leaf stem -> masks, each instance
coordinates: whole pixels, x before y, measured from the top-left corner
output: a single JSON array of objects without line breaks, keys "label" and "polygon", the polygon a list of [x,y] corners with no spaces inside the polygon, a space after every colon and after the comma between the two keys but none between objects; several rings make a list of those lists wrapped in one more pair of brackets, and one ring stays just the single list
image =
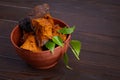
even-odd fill
[{"label": "leaf stem", "polygon": [[69,46],[77,59],[78,60],[80,60],[79,55],[78,57],[76,50],[75,52],[74,47],[73,49],[71,45],[69,45]]}]

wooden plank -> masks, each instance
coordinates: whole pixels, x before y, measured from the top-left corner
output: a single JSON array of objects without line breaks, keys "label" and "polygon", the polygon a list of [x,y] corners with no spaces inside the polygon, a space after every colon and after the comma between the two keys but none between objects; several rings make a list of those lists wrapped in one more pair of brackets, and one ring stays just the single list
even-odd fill
[{"label": "wooden plank", "polygon": [[[55,2],[55,4],[51,2],[51,7],[52,5],[51,12],[53,16],[63,20],[65,22],[71,26],[74,25],[76,25],[78,31],[90,32],[94,33],[110,35],[115,36],[115,35],[118,36],[120,35],[120,27],[117,26],[120,25],[119,20],[120,22],[120,16],[119,18],[120,10],[119,12],[120,7],[115,5],[116,4],[111,4],[111,1],[110,3],[104,2],[97,2],[85,1],[81,2],[77,1],[81,4],[83,3],[83,5],[79,5],[75,5],[77,2],[69,3],[68,4],[64,3],[59,3]],[[15,20],[20,20],[22,18],[26,16],[30,9],[28,9],[33,7],[26,5],[25,8],[21,7],[20,6],[16,7],[10,5],[8,6],[4,5],[0,5],[0,10],[2,10],[0,14],[1,15],[0,18],[2,19]],[[18,3],[16,0],[15,3],[22,5],[22,3]],[[18,11],[17,15],[16,12],[16,11]],[[73,5],[74,5],[76,6],[70,6]],[[28,3],[30,3],[29,0]],[[9,12],[9,14],[6,13]],[[33,5],[35,4],[30,4]],[[53,7],[56,6],[58,7]]]},{"label": "wooden plank", "polygon": [[[111,55],[116,56],[120,56],[119,52],[120,54],[120,45],[119,47],[120,43],[120,37],[118,36],[110,36],[101,34],[97,34],[86,32],[75,32],[77,33],[73,34],[72,38],[75,39],[80,40],[82,42],[82,46],[83,50],[95,52],[99,54],[109,55],[113,56]],[[79,38],[78,35],[75,34],[79,34]]]},{"label": "wooden plank", "polygon": [[[75,69],[74,71],[69,73],[70,74],[66,74],[67,77],[65,78],[73,80],[71,79],[75,78],[74,79],[79,79],[80,77],[80,76],[84,79],[90,79],[90,80],[99,78],[100,79],[105,79],[103,80],[108,79],[115,79],[119,78],[118,74],[120,69],[119,70],[120,65],[119,56],[113,56],[109,55],[110,53],[106,55],[104,54],[107,52],[102,53],[103,51],[102,49],[101,53],[100,50],[99,52],[100,46],[98,46],[98,49],[97,49],[99,53],[93,51],[96,50],[95,47],[91,48],[92,45],[94,45],[94,43],[88,42],[87,44],[91,46],[87,47],[87,45],[85,45],[86,40],[85,42],[84,38],[88,37],[87,38],[88,41],[93,41],[91,42],[95,41],[96,42],[95,38],[90,36],[85,36],[85,33],[83,36],[85,37],[82,37],[80,38],[84,40],[83,43],[83,47],[81,53],[81,61],[77,63],[76,63],[74,59],[75,59],[71,54],[71,52],[67,52],[70,53],[70,65],[71,63],[74,69]],[[23,68],[27,69],[28,67],[28,70],[27,71],[29,72],[29,68],[22,60],[21,61],[17,55],[15,55],[14,49],[11,48],[10,46],[11,46],[9,41],[8,40],[10,39],[6,39],[2,38],[1,37],[0,42],[3,42],[3,46],[1,50],[0,50],[1,52],[0,61],[2,65],[0,66],[0,70],[3,70],[0,75],[2,76],[2,78],[6,79],[6,78],[10,79],[24,79],[22,78],[30,79],[33,77],[34,78],[36,79],[36,78],[36,77],[33,76],[31,78],[30,76],[35,74],[30,73],[31,74],[26,73],[22,73],[21,70],[25,70],[21,68]],[[15,70],[15,69],[19,72],[11,72],[11,70]],[[103,49],[106,48],[102,45],[105,45],[103,44],[99,43],[96,45],[101,44],[103,47]],[[37,78],[38,79],[41,79],[41,77],[37,77]],[[5,49],[6,48],[8,47],[7,52]],[[109,47],[107,45],[107,47],[109,51]],[[83,74],[79,76],[80,73]],[[105,76],[102,76],[103,74],[104,73]],[[76,76],[76,78],[72,77],[74,76]],[[10,54],[8,51],[11,51]],[[105,42],[108,44],[110,43]],[[116,47],[112,48],[115,49],[115,48]],[[8,72],[5,71],[9,70],[8,71]],[[16,76],[13,75],[16,74]],[[112,76],[112,77],[110,76],[111,74]],[[18,77],[18,78],[16,77],[17,75]],[[69,77],[67,76],[71,76],[71,77]],[[88,50],[85,49],[90,49]],[[76,66],[73,65],[78,65]],[[118,52],[117,54],[119,54]],[[79,69],[79,73],[78,71]],[[5,78],[3,77],[7,77]],[[30,78],[28,78],[29,76]],[[17,70],[18,69],[20,70]],[[109,73],[110,72],[112,73]],[[27,75],[24,75],[25,74]],[[103,77],[105,78],[102,78]],[[36,76],[37,74],[38,75],[37,73]]]},{"label": "wooden plank", "polygon": [[17,21],[26,16],[29,11],[29,9],[25,9],[13,7],[4,6],[0,6],[0,19],[10,20]]},{"label": "wooden plank", "polygon": [[[49,0],[34,1],[32,0],[10,0],[12,1],[5,0],[1,0],[0,3],[0,45],[2,45],[0,48],[0,79],[3,80],[34,80],[65,80],[115,80],[119,80],[120,78],[120,45],[120,26],[119,28],[120,22],[120,15],[119,17],[120,11],[120,6],[119,0],[114,0],[116,1],[110,0],[93,0],[95,1],[86,0],[82,1],[78,0],[65,0],[64,2],[61,0],[60,1],[56,0],[53,1]],[[10,33],[19,20],[27,15],[27,14],[32,7],[39,4],[45,3],[46,2],[50,3],[51,8],[51,12],[53,16],[58,18],[62,20],[71,26],[76,24],[76,30],[72,37],[73,39],[77,39],[81,41],[82,43],[82,48],[80,56],[81,60],[77,61],[73,56],[70,50],[68,50],[68,52],[70,59],[70,64],[73,68],[73,71],[69,70],[67,70],[64,66],[63,62],[60,61],[57,66],[51,69],[45,70],[38,70],[33,68],[26,64],[25,63],[20,57],[16,55],[16,53],[13,48],[9,38],[10,34]]]},{"label": "wooden plank", "polygon": [[[60,78],[64,79],[64,78],[68,80],[69,78],[70,80],[77,79],[87,79],[91,80],[96,79],[101,80],[99,79],[107,80],[107,79],[111,80],[116,79],[118,80],[120,78],[119,74],[120,74],[119,70],[111,68],[110,68],[103,66],[95,65],[90,63],[90,64],[83,62],[81,62],[78,66],[77,64],[76,62],[72,61],[73,65],[77,65],[77,66],[74,66],[74,70],[72,71],[68,70],[65,68],[63,68],[63,64],[59,64],[55,67],[51,69],[47,70],[38,70],[31,68],[30,67],[30,66],[25,65],[22,61],[18,60],[14,60],[8,59],[0,58],[0,62],[2,60],[1,64],[2,63],[4,65],[0,66],[0,76],[2,76],[2,78],[15,79],[42,79],[51,77],[51,79],[56,79],[56,77],[62,79]],[[6,65],[7,63],[7,67]],[[15,75],[17,76],[14,76]]]},{"label": "wooden plank", "polygon": [[8,37],[6,38],[10,37],[10,34],[12,30],[15,26],[17,23],[18,22],[10,20],[0,19],[0,37]]},{"label": "wooden plank", "polygon": [[[80,32],[75,34],[80,34],[72,37],[79,39],[77,40],[81,40],[82,44],[82,46],[81,59],[87,63],[87,62],[93,64],[91,63],[98,65],[103,65],[107,67],[111,66],[109,67],[111,68],[115,68],[119,69],[120,65],[120,60],[118,60],[120,56],[119,44],[120,44],[119,42],[120,38],[109,36],[102,35],[89,33]],[[9,36],[10,34],[10,32],[14,26],[13,25],[9,26],[11,24],[16,24],[11,22],[10,21],[7,25],[6,22],[7,21],[1,21],[2,24],[0,25],[4,25],[6,26],[1,29],[1,32],[7,32],[6,34],[8,35],[4,35],[5,33],[4,34],[0,36],[0,42],[3,42],[1,43],[0,44],[0,45],[4,45],[0,48],[1,57],[9,57],[14,59],[16,56],[14,49],[12,48],[12,44],[11,44]],[[106,60],[104,59],[109,59],[107,60],[103,62],[103,60]],[[8,52],[9,51],[11,51],[11,54]],[[82,37],[77,37],[80,35]],[[6,27],[10,26],[9,27],[9,28]],[[70,51],[69,53],[71,53]],[[7,50],[6,49],[7,47]]]}]

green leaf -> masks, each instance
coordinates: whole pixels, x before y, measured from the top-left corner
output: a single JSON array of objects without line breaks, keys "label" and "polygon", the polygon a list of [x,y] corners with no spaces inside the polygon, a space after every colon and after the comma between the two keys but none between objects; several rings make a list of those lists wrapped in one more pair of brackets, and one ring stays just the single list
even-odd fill
[{"label": "green leaf", "polygon": [[68,65],[68,56],[65,52],[63,58],[65,65]]},{"label": "green leaf", "polygon": [[52,39],[52,41],[58,45],[63,47],[63,40],[58,36],[54,36]]},{"label": "green leaf", "polygon": [[45,47],[49,49],[52,53],[54,52],[55,44],[54,42],[50,41],[48,41],[45,45]]},{"label": "green leaf", "polygon": [[69,62],[68,57],[69,56],[65,53],[63,57],[64,62],[67,68],[71,70],[73,69],[68,65],[68,60]]},{"label": "green leaf", "polygon": [[59,30],[58,32],[64,34],[70,34],[74,31],[75,27],[75,26],[71,27],[65,27]]},{"label": "green leaf", "polygon": [[76,54],[75,50],[71,47],[70,47],[74,55],[75,55],[76,59],[80,60],[79,56]]},{"label": "green leaf", "polygon": [[81,42],[77,40],[71,40],[70,42],[70,46],[72,47],[70,47],[74,54],[77,59],[79,60],[80,51],[81,47]]}]

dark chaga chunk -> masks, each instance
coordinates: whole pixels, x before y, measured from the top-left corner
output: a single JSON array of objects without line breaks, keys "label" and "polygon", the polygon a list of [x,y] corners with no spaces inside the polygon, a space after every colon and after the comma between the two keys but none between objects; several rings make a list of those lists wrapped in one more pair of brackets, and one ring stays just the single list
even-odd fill
[{"label": "dark chaga chunk", "polygon": [[19,25],[20,29],[25,31],[26,32],[33,32],[31,21],[30,17],[27,17],[19,21]]},{"label": "dark chaga chunk", "polygon": [[49,5],[45,3],[46,4],[35,6],[29,14],[29,17],[30,15],[32,19],[41,18],[43,18],[48,12],[49,14]]}]

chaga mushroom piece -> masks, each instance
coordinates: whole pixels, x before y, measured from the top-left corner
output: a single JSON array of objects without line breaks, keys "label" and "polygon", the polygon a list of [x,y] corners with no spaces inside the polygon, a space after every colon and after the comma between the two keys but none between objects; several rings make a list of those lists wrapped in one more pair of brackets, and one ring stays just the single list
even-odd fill
[{"label": "chaga mushroom piece", "polygon": [[22,19],[19,21],[19,25],[20,29],[26,32],[26,33],[33,32],[31,21],[30,17],[25,17],[27,18]]},{"label": "chaga mushroom piece", "polygon": [[44,18],[39,18],[37,19],[33,19],[32,22],[34,29],[37,41],[38,41],[38,45],[41,46],[43,46],[48,40],[52,38],[53,34],[52,36],[52,28],[53,26],[49,20]]},{"label": "chaga mushroom piece", "polygon": [[54,27],[54,22],[52,17],[49,13],[45,15],[44,18],[47,19]]},{"label": "chaga mushroom piece", "polygon": [[35,19],[36,18],[40,18],[44,17],[45,14],[49,13],[49,5],[45,3],[46,4],[40,5],[39,5],[33,8],[33,9],[29,15],[33,18]]},{"label": "chaga mushroom piece", "polygon": [[54,22],[49,12],[49,5],[47,4],[42,4],[44,5],[39,5],[33,8],[32,13],[31,11],[30,16],[32,21],[32,25],[34,30],[37,43],[39,47],[43,46],[48,40],[52,38],[52,27],[54,26]]},{"label": "chaga mushroom piece", "polygon": [[20,48],[28,50],[35,52],[40,52],[42,50],[37,46],[36,42],[35,37],[34,35],[29,35],[25,42],[23,42],[25,43],[21,45]]},{"label": "chaga mushroom piece", "polygon": [[32,27],[31,21],[30,17],[26,17],[24,18],[19,21],[19,27],[21,30],[23,35],[21,39],[21,43],[23,43],[27,38],[30,34],[34,34]]}]

